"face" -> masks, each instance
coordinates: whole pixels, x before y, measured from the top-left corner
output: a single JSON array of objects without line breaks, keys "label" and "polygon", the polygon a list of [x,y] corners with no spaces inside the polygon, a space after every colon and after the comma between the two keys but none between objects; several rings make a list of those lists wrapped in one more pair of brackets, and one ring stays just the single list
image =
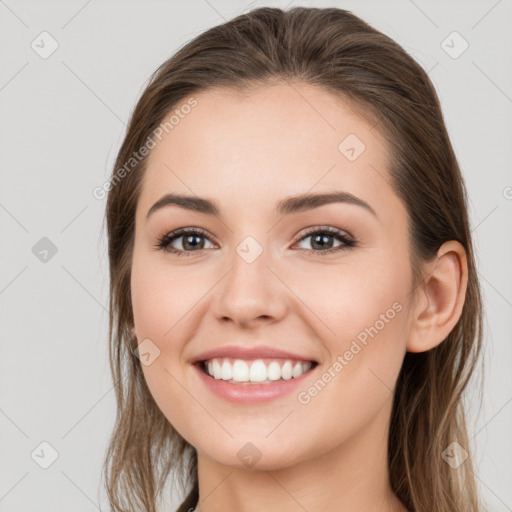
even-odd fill
[{"label": "face", "polygon": [[[197,103],[152,149],[138,202],[131,283],[135,331],[139,343],[145,342],[149,355],[142,367],[149,389],[165,417],[199,453],[222,465],[242,467],[244,452],[260,457],[259,468],[279,468],[305,461],[349,442],[391,411],[392,391],[406,351],[411,278],[406,209],[390,185],[387,144],[378,132],[347,103],[314,85],[277,83],[243,94],[219,88],[195,95]],[[252,392],[247,384],[221,382],[207,376],[193,361],[209,350],[227,347],[280,349],[311,363],[312,368],[299,377],[256,385],[263,393]],[[219,210],[212,215],[211,206],[193,209],[193,201],[151,208],[167,193],[212,201]],[[285,201],[296,196],[334,194],[335,201]],[[285,359],[265,358],[266,369],[273,359],[281,366]],[[256,357],[234,357],[251,364]],[[272,386],[278,391],[271,398],[265,394]],[[222,384],[222,393],[210,383]],[[183,228],[194,232],[176,234]]]}]

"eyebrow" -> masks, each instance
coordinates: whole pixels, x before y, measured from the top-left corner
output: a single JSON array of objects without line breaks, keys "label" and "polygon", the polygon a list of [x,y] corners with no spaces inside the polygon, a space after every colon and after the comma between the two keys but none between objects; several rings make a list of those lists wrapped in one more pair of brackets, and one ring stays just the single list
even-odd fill
[{"label": "eyebrow", "polygon": [[[350,193],[342,191],[334,191],[334,192],[311,194],[303,194],[286,198],[277,203],[276,210],[278,214],[285,215],[301,212],[317,208],[327,204],[340,203],[346,203],[362,207],[377,217],[377,215],[373,209],[368,203],[356,196]],[[171,205],[175,205],[187,210],[213,216],[222,217],[221,210],[217,203],[209,199],[173,193],[169,193],[160,198],[149,210],[146,217],[147,220],[153,213],[162,208]]]}]

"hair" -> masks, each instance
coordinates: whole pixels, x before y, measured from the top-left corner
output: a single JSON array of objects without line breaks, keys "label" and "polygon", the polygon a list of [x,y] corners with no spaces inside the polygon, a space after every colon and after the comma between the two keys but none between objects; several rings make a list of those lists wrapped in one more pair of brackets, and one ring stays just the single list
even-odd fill
[{"label": "hair", "polygon": [[454,471],[442,458],[442,452],[455,440],[469,452],[463,394],[475,367],[482,345],[482,301],[468,219],[467,191],[442,116],[439,99],[426,72],[400,45],[347,10],[335,8],[295,8],[288,10],[267,7],[255,9],[202,33],[182,47],[152,74],[131,116],[127,131],[118,154],[109,187],[105,216],[107,223],[110,272],[109,333],[110,365],[115,386],[117,415],[104,460],[108,498],[114,512],[140,510],[154,512],[170,472],[186,497],[178,511],[192,509],[198,502],[197,451],[170,424],[150,394],[138,359],[133,356],[137,341],[134,337],[130,279],[134,240],[136,207],[149,155],[141,150],[168,114],[192,95],[218,86],[242,92],[277,81],[311,83],[348,102],[373,122],[387,142],[390,156],[390,183],[408,211],[413,292],[425,279],[422,265],[435,257],[439,248],[446,241],[457,240],[466,250],[468,277],[465,300],[460,319],[443,342],[424,353],[406,353],[396,384],[388,441],[388,467],[391,488],[408,510],[422,512],[481,511],[471,457]]}]

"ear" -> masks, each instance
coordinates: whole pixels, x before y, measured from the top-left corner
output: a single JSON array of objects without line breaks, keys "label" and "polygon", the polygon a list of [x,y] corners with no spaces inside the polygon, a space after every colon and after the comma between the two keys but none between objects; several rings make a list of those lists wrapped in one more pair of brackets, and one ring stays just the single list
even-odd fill
[{"label": "ear", "polygon": [[453,329],[461,315],[466,293],[468,275],[466,253],[464,248],[458,241],[448,241],[441,246],[434,261],[429,264],[426,270],[426,276],[418,291],[419,297],[414,307],[409,341],[407,345],[407,352],[422,352],[427,351],[441,343]]}]

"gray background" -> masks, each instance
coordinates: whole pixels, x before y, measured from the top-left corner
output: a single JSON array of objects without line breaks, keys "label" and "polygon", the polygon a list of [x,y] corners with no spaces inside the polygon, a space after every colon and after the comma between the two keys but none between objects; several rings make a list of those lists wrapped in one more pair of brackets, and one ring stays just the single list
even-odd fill
[{"label": "gray background", "polygon": [[[312,5],[346,7],[399,42],[428,70],[442,101],[447,125],[465,176],[471,200],[471,219],[486,307],[484,405],[480,411],[474,406],[480,387],[477,379],[469,395],[470,428],[477,479],[490,511],[512,511],[512,339],[512,232],[511,228],[512,204],[512,104],[511,1],[413,1],[239,2],[218,0],[168,1],[32,1],[0,0],[0,167],[1,173],[0,204],[0,329],[1,335],[0,380],[0,511],[90,511],[107,509],[100,480],[101,464],[116,410],[107,359],[108,281],[105,234],[101,231],[105,201],[93,198],[92,190],[107,180],[130,113],[151,72],[184,43],[206,29],[256,6]],[[39,52],[51,50],[51,39],[39,35],[46,30],[59,45],[54,53],[45,59],[30,46],[34,40]],[[40,443],[47,441],[59,456],[46,470],[39,465],[51,463],[52,449]],[[449,35],[456,30],[470,46],[459,56],[465,41]]]}]

